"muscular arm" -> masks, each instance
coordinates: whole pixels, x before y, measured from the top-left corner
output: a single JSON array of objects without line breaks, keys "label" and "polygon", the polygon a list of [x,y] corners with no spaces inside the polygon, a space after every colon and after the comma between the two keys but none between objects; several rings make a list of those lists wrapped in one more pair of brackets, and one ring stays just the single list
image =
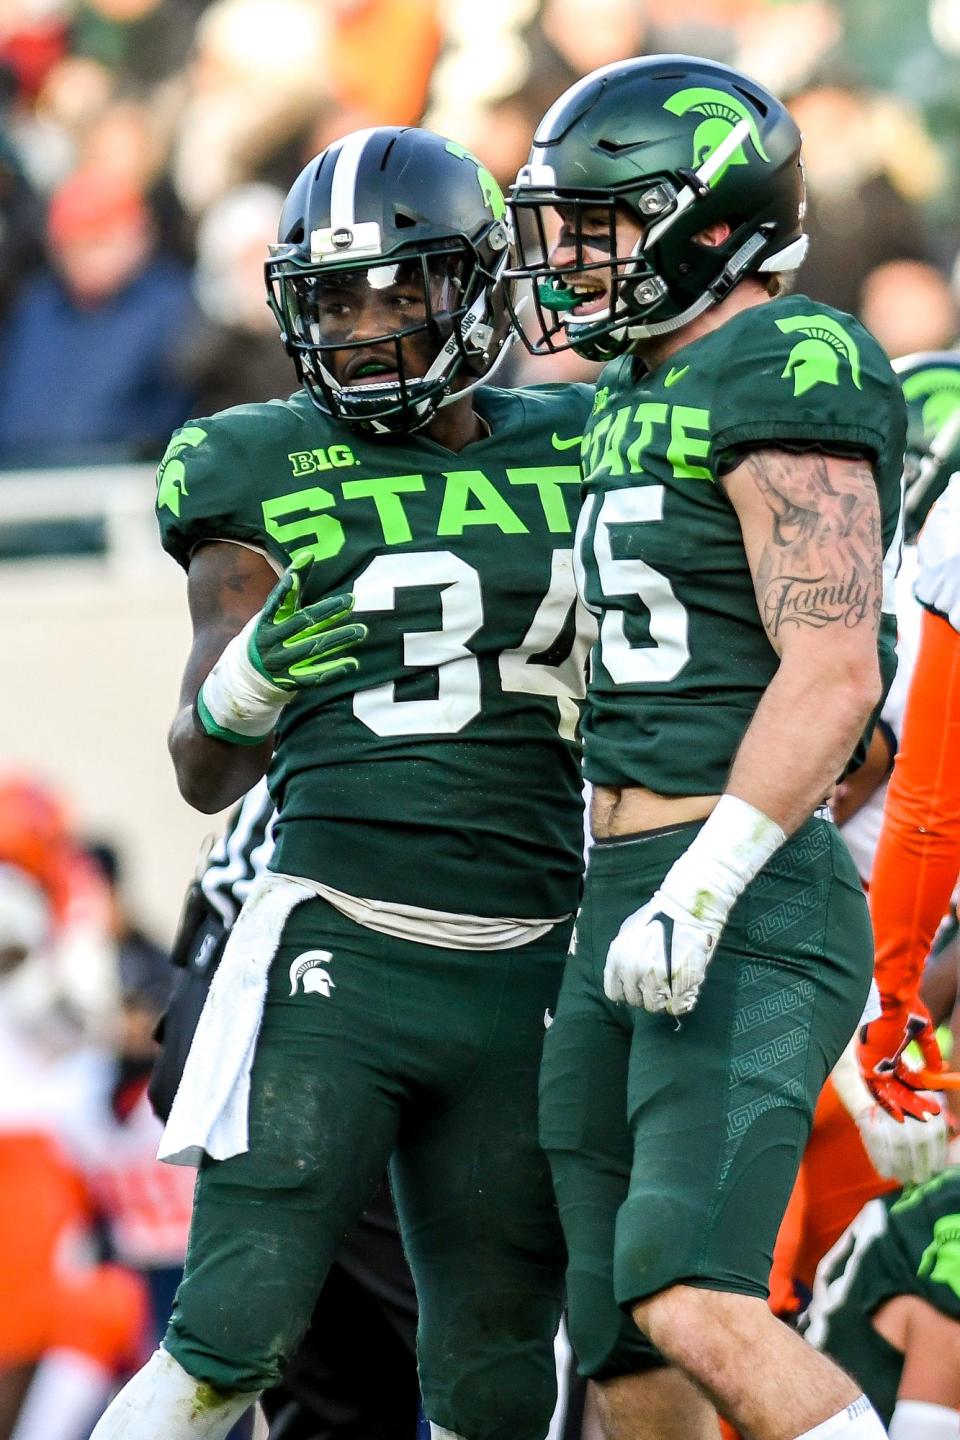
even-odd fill
[{"label": "muscular arm", "polygon": [[740,522],[761,618],[780,664],[745,734],[726,788],[777,822],[787,834],[796,829],[828,794],[850,756],[882,690],[876,649],[882,590],[882,546],[879,504],[872,471],[866,460],[766,449],[750,453],[726,478],[725,489]]},{"label": "muscular arm", "polygon": [[169,732],[169,745],[181,793],[191,806],[205,813],[213,813],[233,803],[265,774],[272,754],[272,738],[256,746],[238,746],[210,737],[195,724],[193,709],[198,690],[230,639],[261,609],[277,578],[267,560],[260,554],[231,543],[217,542],[200,547],[191,558],[188,575],[188,598],[193,628],[193,641],[182,679],[179,708]]}]

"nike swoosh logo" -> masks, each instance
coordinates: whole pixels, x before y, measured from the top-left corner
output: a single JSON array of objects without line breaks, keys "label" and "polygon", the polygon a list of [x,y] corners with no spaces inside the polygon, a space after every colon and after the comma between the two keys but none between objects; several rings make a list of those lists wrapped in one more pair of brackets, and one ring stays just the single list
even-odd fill
[{"label": "nike swoosh logo", "polygon": [[669,388],[679,381],[687,372],[691,368],[687,365],[678,369],[671,368],[664,381],[664,387]]},{"label": "nike swoosh logo", "polygon": [[672,950],[674,927],[674,922],[672,918],[659,911],[653,918],[661,927],[663,937],[666,977],[668,989],[673,993],[673,979]]},{"label": "nike swoosh logo", "polygon": [[551,438],[553,448],[560,451],[570,449],[581,444],[583,436],[579,435],[567,439],[563,439],[554,432]]}]

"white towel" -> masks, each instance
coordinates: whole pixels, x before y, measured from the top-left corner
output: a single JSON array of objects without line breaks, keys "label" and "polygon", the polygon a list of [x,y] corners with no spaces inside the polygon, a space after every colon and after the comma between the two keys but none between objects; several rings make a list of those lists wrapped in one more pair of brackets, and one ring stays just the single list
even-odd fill
[{"label": "white towel", "polygon": [[248,1151],[248,1113],[251,1070],[264,1007],[269,971],[287,918],[296,905],[315,896],[315,891],[289,877],[265,872],[254,885],[231,932],[205,1002],[158,1151],[160,1161],[197,1167],[205,1154],[216,1161]]}]

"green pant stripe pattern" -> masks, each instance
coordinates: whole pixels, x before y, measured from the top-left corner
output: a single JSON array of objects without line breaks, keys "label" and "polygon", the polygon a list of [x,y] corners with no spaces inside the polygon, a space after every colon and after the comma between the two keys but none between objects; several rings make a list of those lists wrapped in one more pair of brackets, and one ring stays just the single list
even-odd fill
[{"label": "green pant stripe pattern", "polygon": [[601,983],[607,948],[626,916],[647,901],[699,826],[686,825],[593,847],[572,955],[546,1045],[541,1077],[541,1139],[550,1159],[568,1250],[569,1328],[582,1373],[601,1379],[661,1362],[629,1317],[631,1304],[678,1282],[765,1297],[774,1241],[792,1187],[820,1088],[860,1019],[872,972],[872,940],[865,900],[848,850],[831,822],[817,818],[808,821],[771,860],[734,907],[693,1012],[679,1021],[606,1000]]},{"label": "green pant stripe pattern", "polygon": [[544,1440],[557,1392],[553,1345],[562,1306],[564,1253],[547,1163],[537,1139],[537,1082],[546,1010],[555,1006],[566,955],[569,926],[516,950],[479,954],[392,940],[354,924],[320,899],[304,903],[289,917],[273,965],[251,1081],[249,1152],[203,1166],[199,1175],[188,1257],[165,1345],[189,1373],[220,1388],[258,1390],[275,1383],[304,1330],[340,1239],[358,1217],[390,1161],[398,1215],[420,1302],[419,1361],[425,1412],[433,1423],[469,1440]]}]

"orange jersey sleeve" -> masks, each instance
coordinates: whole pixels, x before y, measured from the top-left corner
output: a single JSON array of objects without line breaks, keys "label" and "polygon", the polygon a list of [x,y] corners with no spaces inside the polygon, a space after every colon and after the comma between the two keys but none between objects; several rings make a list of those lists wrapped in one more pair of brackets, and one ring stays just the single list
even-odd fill
[{"label": "orange jersey sleeve", "polygon": [[900,748],[889,787],[869,895],[876,947],[876,979],[883,999],[905,1002],[913,997],[938,924],[946,910],[960,870],[960,635],[944,617],[927,611],[923,614],[919,652],[907,702]]}]

